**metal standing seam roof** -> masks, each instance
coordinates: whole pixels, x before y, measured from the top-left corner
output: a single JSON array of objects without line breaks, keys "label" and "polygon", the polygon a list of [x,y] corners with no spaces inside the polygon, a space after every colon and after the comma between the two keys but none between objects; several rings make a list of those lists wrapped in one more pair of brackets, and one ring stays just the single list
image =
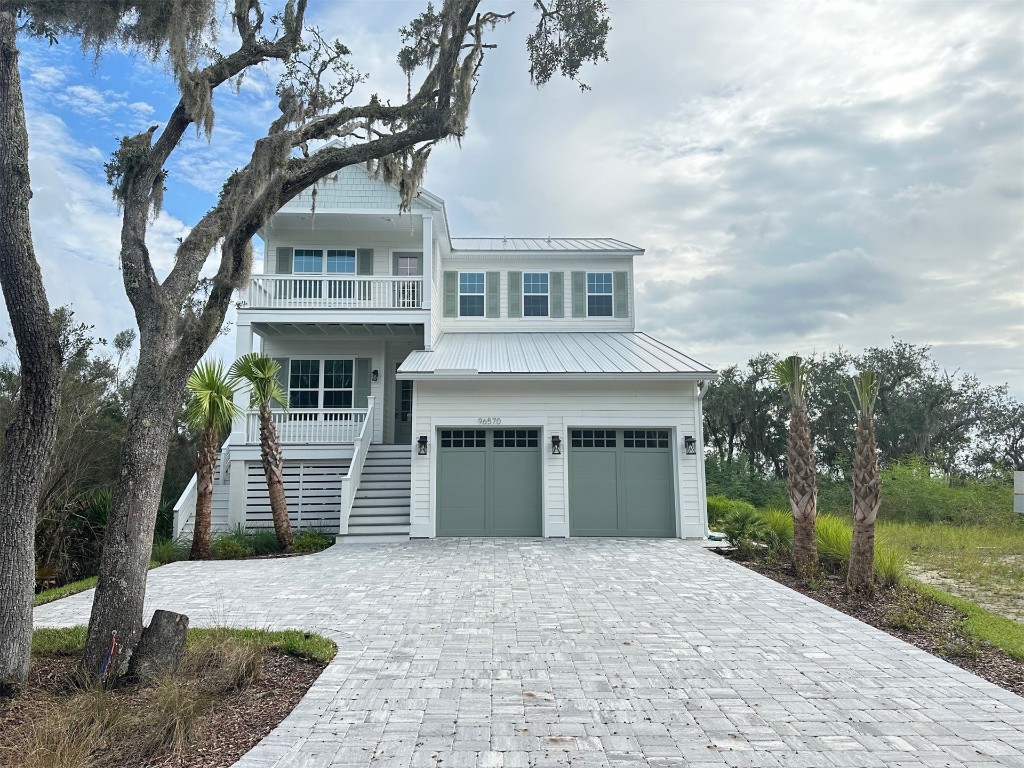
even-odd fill
[{"label": "metal standing seam roof", "polygon": [[715,370],[641,332],[535,332],[531,333],[445,333],[433,351],[413,351],[397,370],[405,379],[433,375],[512,374],[664,374],[715,377]]},{"label": "metal standing seam roof", "polygon": [[507,238],[451,238],[453,251],[484,252],[610,252],[642,253],[643,249],[613,238]]}]

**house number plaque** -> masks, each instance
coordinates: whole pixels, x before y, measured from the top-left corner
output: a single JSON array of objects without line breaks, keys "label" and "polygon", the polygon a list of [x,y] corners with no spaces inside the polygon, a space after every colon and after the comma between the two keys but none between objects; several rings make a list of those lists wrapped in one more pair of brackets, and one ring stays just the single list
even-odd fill
[{"label": "house number plaque", "polygon": [[501,418],[495,417],[479,417],[478,420],[478,424],[483,425],[501,425]]}]

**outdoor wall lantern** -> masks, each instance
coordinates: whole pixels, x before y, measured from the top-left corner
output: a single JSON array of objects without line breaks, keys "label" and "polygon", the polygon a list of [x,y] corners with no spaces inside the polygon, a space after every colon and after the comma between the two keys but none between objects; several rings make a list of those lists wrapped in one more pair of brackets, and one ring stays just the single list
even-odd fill
[{"label": "outdoor wall lantern", "polygon": [[684,441],[685,453],[688,455],[696,455],[697,452],[696,441],[693,436],[685,436]]},{"label": "outdoor wall lantern", "polygon": [[371,373],[371,381],[376,383],[379,379],[379,372],[377,369],[373,369]]},{"label": "outdoor wall lantern", "polygon": [[426,435],[420,435],[417,441],[418,451],[418,455],[427,455],[428,440]]},{"label": "outdoor wall lantern", "polygon": [[552,455],[561,455],[561,440],[560,436],[556,435],[552,435],[551,440],[551,449]]}]

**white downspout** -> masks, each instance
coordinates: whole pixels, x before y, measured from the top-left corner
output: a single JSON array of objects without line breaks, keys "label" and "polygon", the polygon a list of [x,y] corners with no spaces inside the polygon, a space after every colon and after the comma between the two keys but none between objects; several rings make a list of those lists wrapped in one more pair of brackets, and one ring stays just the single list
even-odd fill
[{"label": "white downspout", "polygon": [[703,421],[703,412],[702,401],[710,386],[712,380],[706,379],[701,382],[696,401],[696,434],[698,452],[697,456],[698,460],[697,464],[699,480],[702,491],[699,495],[699,509],[703,523],[704,537],[708,537],[709,527],[707,512],[707,493],[705,467],[706,456],[704,446]]}]

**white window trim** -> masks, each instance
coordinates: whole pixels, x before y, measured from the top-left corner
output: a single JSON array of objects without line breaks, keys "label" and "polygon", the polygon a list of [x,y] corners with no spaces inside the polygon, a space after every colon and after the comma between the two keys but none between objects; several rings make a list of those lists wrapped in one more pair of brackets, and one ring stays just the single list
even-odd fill
[{"label": "white window trim", "polygon": [[[286,398],[289,404],[289,410],[294,410],[299,412],[317,410],[333,410],[344,411],[354,408],[356,387],[355,375],[356,376],[355,356],[332,356],[324,357],[305,356],[288,358],[288,383]],[[317,388],[318,396],[318,405],[313,408],[307,407],[291,406],[291,400],[290,396],[293,390],[291,384],[291,361],[309,361],[315,360],[320,362]],[[352,361],[352,388],[332,388],[331,391],[351,391],[353,404],[350,408],[328,407],[324,405],[326,370],[326,361],[344,361],[347,360]],[[312,392],[315,388],[299,388],[294,390],[300,392]]]},{"label": "white window trim", "polygon": [[[585,299],[586,311],[585,316],[588,318],[592,317],[599,318],[615,318],[614,283],[614,272],[609,271],[586,272]],[[591,315],[589,309],[589,298],[591,295],[598,296],[610,296],[612,301],[612,306],[611,313],[607,315]],[[609,293],[597,293],[591,294],[589,287],[589,279],[590,275],[609,275],[611,282],[611,289]]]},{"label": "white window trim", "polygon": [[[292,247],[292,275],[298,275],[313,276],[318,275],[332,277],[347,278],[357,276],[358,264],[358,247],[315,244],[317,245],[287,246],[277,246],[279,247]],[[353,272],[346,272],[332,273],[327,271],[328,265],[328,251],[351,251],[355,259]],[[320,272],[296,272],[294,267],[295,263],[295,254],[299,251],[321,251],[322,265]]]},{"label": "white window trim", "polygon": [[[521,288],[522,298],[521,300],[522,318],[551,318],[551,287],[550,272],[533,270],[527,271],[524,270],[521,274]],[[548,298],[546,315],[526,315],[526,296],[545,296]],[[542,274],[547,276],[547,290],[545,294],[534,293],[526,294],[526,274],[535,275],[540,275]]]},{"label": "white window trim", "polygon": [[[458,318],[486,318],[487,284],[486,271],[475,270],[458,271],[457,298]],[[484,302],[483,313],[479,315],[462,315],[462,308],[461,299],[463,295],[470,296],[481,296]],[[461,278],[463,274],[479,275],[483,276],[483,288],[481,293],[469,293],[463,294],[461,286]]]}]

